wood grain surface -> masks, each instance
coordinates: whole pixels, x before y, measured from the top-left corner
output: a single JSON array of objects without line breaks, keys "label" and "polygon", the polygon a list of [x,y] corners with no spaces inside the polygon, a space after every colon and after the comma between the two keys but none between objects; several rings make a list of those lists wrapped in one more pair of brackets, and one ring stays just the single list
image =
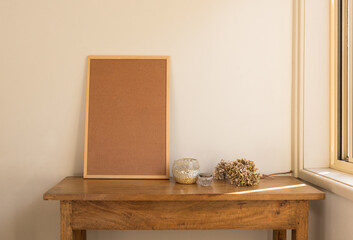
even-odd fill
[{"label": "wood grain surface", "polygon": [[308,238],[308,219],[309,209],[309,205],[308,201],[300,201],[296,209],[296,213],[297,219],[296,223],[297,225],[293,231],[292,232],[292,240],[307,240]]},{"label": "wood grain surface", "polygon": [[137,202],[113,201],[73,201],[72,204],[73,213],[71,223],[72,229],[105,229],[128,230],[180,230],[203,229],[271,229],[275,228],[286,229],[294,229],[297,225],[297,219],[294,213],[301,201],[207,201],[179,201],[175,202],[167,201],[141,201]]},{"label": "wood grain surface", "polygon": [[61,201],[60,204],[60,218],[61,240],[72,240],[73,238],[73,231],[71,226],[72,214],[72,205],[70,201]]},{"label": "wood grain surface", "polygon": [[325,194],[321,191],[293,177],[269,177],[261,180],[259,186],[249,187],[236,187],[224,181],[215,181],[212,186],[208,187],[199,186],[195,184],[189,185],[177,184],[173,179],[169,180],[114,180],[84,179],[81,177],[67,177],[44,194],[43,198],[46,200],[106,200],[111,201],[115,200],[122,201],[212,201],[255,200],[317,200],[324,199]]}]

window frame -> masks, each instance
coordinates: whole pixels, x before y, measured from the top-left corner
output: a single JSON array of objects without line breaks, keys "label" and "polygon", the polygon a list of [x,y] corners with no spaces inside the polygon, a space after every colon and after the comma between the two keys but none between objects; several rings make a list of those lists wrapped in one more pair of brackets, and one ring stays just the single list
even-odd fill
[{"label": "window frame", "polygon": [[[330,135],[329,144],[330,149],[327,150],[328,157],[327,168],[304,168],[304,102],[305,44],[305,0],[293,0],[293,16],[292,63],[292,117],[291,132],[292,134],[291,149],[292,168],[294,176],[353,201],[353,174],[349,174],[335,169],[345,169],[345,165],[342,161],[334,162],[334,159],[331,155],[335,149],[331,149],[333,147],[331,137],[333,134],[334,129],[328,129]],[[329,4],[330,10],[330,45],[328,49],[330,56],[335,56],[335,49],[331,46],[336,42],[334,33],[337,29],[334,21],[332,21],[335,16],[337,9],[337,0],[330,0]],[[330,59],[330,85],[332,77],[335,72],[332,67],[333,61],[338,61],[334,58],[332,62]],[[330,121],[329,126],[333,122],[332,114],[329,116],[327,116]],[[332,103],[331,99],[327,103],[329,107]],[[330,88],[330,93],[334,88]]]},{"label": "window frame", "polygon": [[[353,1],[351,0],[331,0],[330,33],[330,162],[329,167],[347,173],[353,174],[353,158],[352,154],[353,150],[353,109],[352,104],[348,107],[346,103],[348,98],[349,103],[353,103],[353,93],[352,68],[348,68],[348,63],[352,65],[352,51],[348,51],[347,45],[349,44],[351,50],[352,42],[352,30],[349,32],[347,25],[349,19],[350,26],[353,26],[352,18],[353,16],[352,11]],[[342,99],[341,110],[341,123],[338,119],[338,105],[339,97]],[[339,141],[341,141],[341,158],[345,158],[347,160],[339,159],[338,154]],[[342,81],[339,86],[338,83],[340,76],[344,79],[348,79],[348,81]],[[341,87],[341,96],[338,95],[339,87]],[[339,11],[341,7],[343,10],[340,16]],[[339,22],[338,18],[342,18],[341,22]],[[348,139],[349,145],[347,148],[347,140]],[[349,120],[347,122],[347,115]],[[348,1],[351,3],[348,5]],[[348,91],[348,85],[350,89]],[[341,35],[339,39],[339,34]]]}]

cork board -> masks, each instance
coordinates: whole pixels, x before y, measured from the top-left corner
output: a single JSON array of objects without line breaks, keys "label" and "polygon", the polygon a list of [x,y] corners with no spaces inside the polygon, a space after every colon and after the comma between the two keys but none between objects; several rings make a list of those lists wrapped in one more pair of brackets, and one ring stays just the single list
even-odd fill
[{"label": "cork board", "polygon": [[86,123],[85,130],[84,178],[116,178],[169,179],[169,131],[168,120],[169,103],[168,99],[169,81],[169,57],[147,57],[89,56],[87,63]]}]

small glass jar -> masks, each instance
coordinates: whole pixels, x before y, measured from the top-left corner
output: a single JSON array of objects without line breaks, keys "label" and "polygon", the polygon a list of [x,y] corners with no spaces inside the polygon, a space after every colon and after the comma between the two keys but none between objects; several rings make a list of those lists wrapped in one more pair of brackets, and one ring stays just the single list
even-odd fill
[{"label": "small glass jar", "polygon": [[212,173],[200,173],[197,180],[197,184],[201,186],[211,186],[211,185],[213,181],[213,177]]},{"label": "small glass jar", "polygon": [[187,184],[191,184],[195,183],[200,172],[199,169],[199,164],[197,159],[189,158],[182,158],[184,159],[175,160],[173,164],[172,170],[174,178],[177,183]]}]

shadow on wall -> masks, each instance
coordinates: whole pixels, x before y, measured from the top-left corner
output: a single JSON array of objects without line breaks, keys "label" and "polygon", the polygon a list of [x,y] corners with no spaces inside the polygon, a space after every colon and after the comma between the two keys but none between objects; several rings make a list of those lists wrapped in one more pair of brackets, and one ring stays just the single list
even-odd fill
[{"label": "shadow on wall", "polygon": [[76,146],[74,159],[73,163],[74,175],[83,175],[84,150],[85,125],[85,119],[86,97],[86,71],[87,65],[85,60],[83,69],[84,69],[82,81],[81,96],[79,115],[77,125],[77,133]]},{"label": "shadow on wall", "polygon": [[45,201],[40,198],[33,201],[22,207],[22,209],[18,209],[15,221],[15,233],[14,231],[15,240],[19,240],[26,239],[30,240],[41,239],[60,239],[60,225],[59,202],[55,201]]},{"label": "shadow on wall", "polygon": [[[326,240],[325,233],[323,230],[325,227],[325,220],[324,211],[325,201],[309,201],[309,227],[310,225],[309,234],[309,239],[311,239]],[[327,197],[327,192],[326,195]]]},{"label": "shadow on wall", "polygon": [[[81,91],[79,111],[77,114],[77,122],[72,125],[73,133],[71,136],[76,136],[76,144],[67,147],[72,149],[71,153],[74,153],[57,165],[60,166],[54,174],[45,174],[32,179],[28,179],[23,187],[28,188],[33,187],[33,190],[28,189],[25,191],[30,191],[32,194],[27,194],[16,209],[16,215],[14,215],[14,229],[7,229],[8,233],[16,240],[29,239],[27,240],[46,239],[60,239],[60,208],[59,201],[48,201],[42,200],[42,195],[53,186],[66,176],[73,175],[78,175],[82,176],[83,170],[84,148],[85,103],[86,85],[86,70],[82,72]],[[86,61],[84,61],[84,65],[82,69],[85,69]]]},{"label": "shadow on wall", "polygon": [[341,240],[352,239],[353,233],[352,223],[353,219],[353,203],[352,201],[339,196],[333,193],[325,191],[326,195],[326,199],[323,201],[314,201],[310,202],[309,223],[309,240]]}]

